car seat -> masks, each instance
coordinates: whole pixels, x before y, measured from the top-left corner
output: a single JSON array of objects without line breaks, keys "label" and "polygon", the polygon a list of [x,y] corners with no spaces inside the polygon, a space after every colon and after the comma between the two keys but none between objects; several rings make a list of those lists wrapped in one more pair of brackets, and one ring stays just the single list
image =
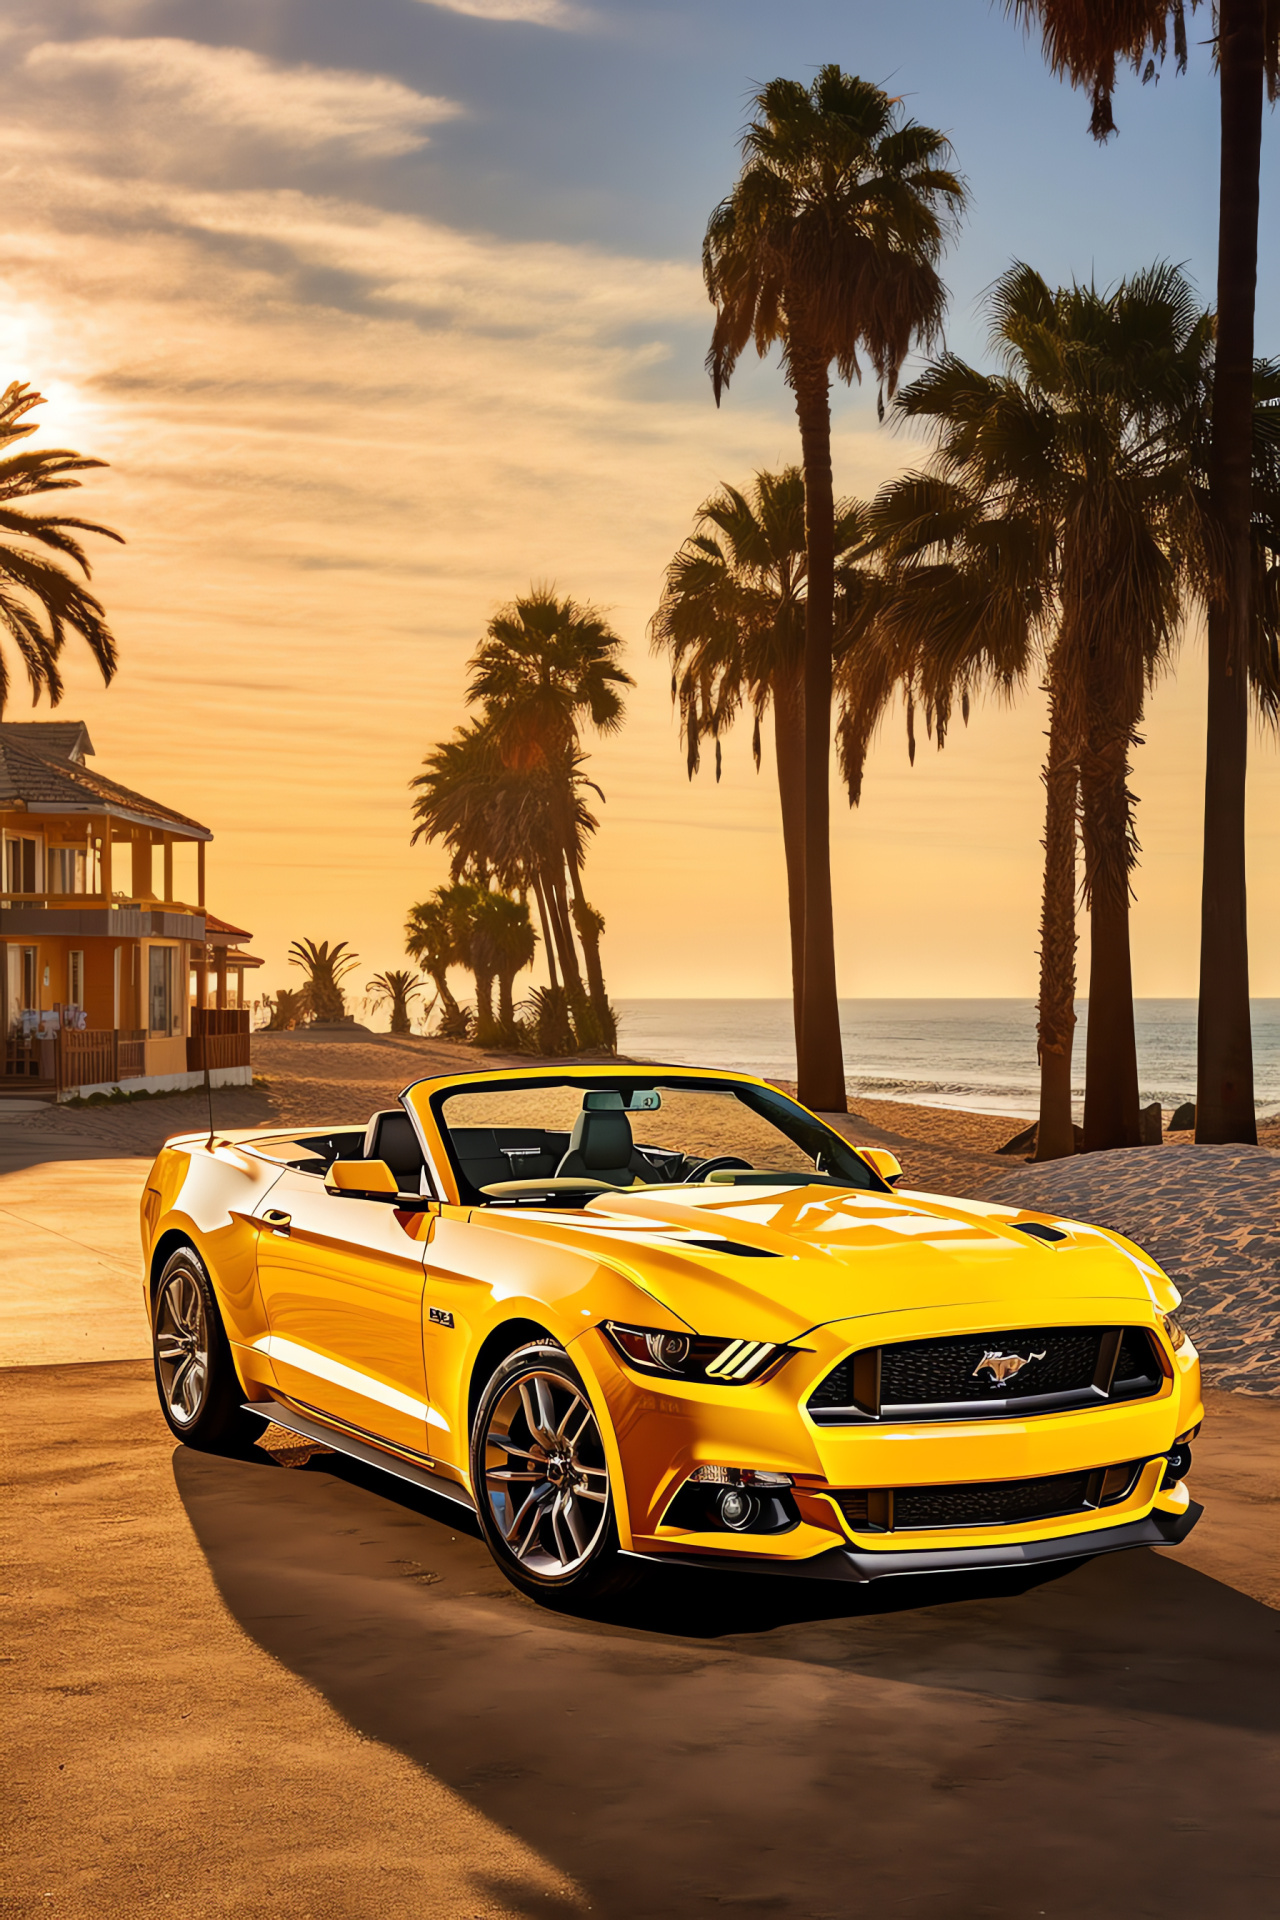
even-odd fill
[{"label": "car seat", "polygon": [[568,1150],[556,1170],[559,1177],[575,1176],[598,1180],[619,1187],[637,1184],[637,1177],[648,1165],[635,1152],[630,1124],[625,1112],[615,1109],[583,1109],[575,1120]]}]

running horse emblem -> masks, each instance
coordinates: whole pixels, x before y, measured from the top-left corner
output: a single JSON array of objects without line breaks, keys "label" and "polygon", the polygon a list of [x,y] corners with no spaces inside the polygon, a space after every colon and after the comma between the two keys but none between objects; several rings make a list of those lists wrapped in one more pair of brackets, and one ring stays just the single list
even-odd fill
[{"label": "running horse emblem", "polygon": [[978,1378],[985,1370],[991,1374],[990,1385],[1000,1385],[1017,1374],[1027,1365],[1045,1358],[1047,1349],[1024,1356],[1013,1353],[1006,1354],[998,1351],[985,1352],[972,1377]]}]

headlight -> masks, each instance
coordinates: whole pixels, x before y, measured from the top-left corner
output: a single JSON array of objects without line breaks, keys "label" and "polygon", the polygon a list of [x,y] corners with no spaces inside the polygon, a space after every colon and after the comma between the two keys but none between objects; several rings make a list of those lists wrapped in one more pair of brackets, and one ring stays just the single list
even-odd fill
[{"label": "headlight", "polygon": [[1163,1327],[1174,1351],[1178,1351],[1187,1344],[1189,1337],[1185,1329],[1174,1314],[1162,1314],[1160,1318]]},{"label": "headlight", "polygon": [[632,1366],[643,1372],[718,1385],[743,1385],[757,1380],[787,1357],[789,1350],[775,1343],[696,1336],[605,1322],[605,1330],[615,1346]]}]

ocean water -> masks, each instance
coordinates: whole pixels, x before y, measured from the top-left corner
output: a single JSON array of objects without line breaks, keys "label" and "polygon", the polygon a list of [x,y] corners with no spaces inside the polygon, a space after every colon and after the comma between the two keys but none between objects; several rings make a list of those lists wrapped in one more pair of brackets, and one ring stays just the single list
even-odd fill
[{"label": "ocean water", "polygon": [[[847,1086],[851,1094],[1034,1119],[1039,1105],[1034,1002],[1014,999],[865,999],[840,1002]],[[735,1069],[775,1079],[794,1079],[796,1066],[790,1001],[782,999],[619,1000],[619,1050],[634,1057]],[[1195,1097],[1196,1002],[1191,999],[1145,999],[1134,1003],[1141,1098],[1170,1108]],[[1280,1110],[1280,999],[1262,999],[1252,1002],[1256,1097],[1260,1117]],[[1074,1060],[1077,1119],[1082,1109],[1087,1002],[1079,1002]]]}]

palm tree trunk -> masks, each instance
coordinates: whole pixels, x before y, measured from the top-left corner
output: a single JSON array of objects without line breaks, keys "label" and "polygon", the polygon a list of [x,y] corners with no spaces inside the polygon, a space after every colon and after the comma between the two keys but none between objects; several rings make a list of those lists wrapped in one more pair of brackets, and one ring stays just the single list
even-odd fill
[{"label": "palm tree trunk", "polygon": [[571,1001],[583,996],[583,985],[566,902],[563,871],[554,873],[549,877],[548,900],[557,934],[557,944],[566,991]]},{"label": "palm tree trunk", "polygon": [[1131,866],[1135,852],[1127,762],[1131,733],[1112,730],[1103,740],[1095,733],[1082,754],[1080,772],[1081,816],[1086,891],[1090,910],[1090,958],[1083,1151],[1140,1145],[1139,1101],[1133,1008],[1129,918]]},{"label": "palm tree trunk", "polygon": [[604,930],[604,916],[596,911],[581,889],[581,878],[577,862],[571,858],[568,867],[574,888],[574,921],[587,967],[587,988],[597,1020],[601,1023],[601,1039],[608,1048],[618,1047],[618,1027],[604,987],[604,969],[601,965],[601,934]]},{"label": "palm tree trunk", "polygon": [[800,1043],[798,1050],[798,1099],[809,1108],[821,1112],[847,1111],[836,978],[830,856],[830,728],[834,623],[834,508],[830,440],[829,371],[821,356],[799,347],[793,339],[790,351],[790,377],[796,397],[805,484],[807,587],[803,683],[804,715],[804,945]]},{"label": "palm tree trunk", "polygon": [[599,947],[599,935],[604,923],[602,918],[586,899],[582,889],[580,872],[576,861],[570,856],[567,863],[573,895],[573,917],[581,942],[585,961],[590,998],[603,1024],[608,1025],[608,1005]]},{"label": "palm tree trunk", "polygon": [[1248,709],[1247,666],[1251,608],[1250,552],[1252,391],[1258,238],[1265,0],[1219,0],[1217,46],[1220,71],[1221,150],[1216,348],[1210,466],[1210,500],[1225,555],[1225,593],[1209,611],[1207,737],[1196,1111],[1196,1141],[1256,1143],[1247,935],[1245,816]]},{"label": "palm tree trunk", "polygon": [[445,968],[436,969],[428,966],[427,970],[443,1006],[446,1018],[455,1021],[460,1011],[459,1004],[449,988]]},{"label": "palm tree trunk", "polygon": [[541,876],[535,875],[532,884],[538,909],[550,986],[553,992],[559,991],[559,977],[556,965],[555,950]]},{"label": "palm tree trunk", "polygon": [[483,1041],[490,1039],[494,1030],[492,999],[493,975],[476,969],[475,975],[477,1008],[477,1037]]},{"label": "palm tree trunk", "polygon": [[778,671],[772,683],[775,753],[787,884],[795,1040],[798,1060],[802,1022],[804,965],[804,710],[801,674],[799,669],[788,672]]},{"label": "palm tree trunk", "polygon": [[1043,776],[1046,794],[1040,960],[1038,1039],[1040,1099],[1035,1158],[1039,1162],[1075,1154],[1071,1093],[1075,982],[1076,828],[1078,785],[1078,735],[1060,654],[1050,668],[1050,722],[1048,751]]},{"label": "palm tree trunk", "polygon": [[513,1034],[515,1026],[513,995],[513,985],[514,977],[510,972],[502,971],[499,975],[499,1020],[503,1038],[510,1039]]}]

